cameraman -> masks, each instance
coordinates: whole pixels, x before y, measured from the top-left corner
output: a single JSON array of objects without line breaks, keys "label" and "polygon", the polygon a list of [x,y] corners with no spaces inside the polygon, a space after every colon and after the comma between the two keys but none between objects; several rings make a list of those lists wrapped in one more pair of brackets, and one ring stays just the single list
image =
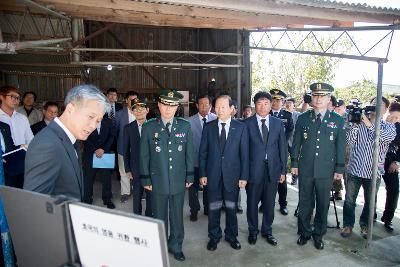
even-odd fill
[{"label": "cameraman", "polygon": [[394,102],[389,106],[389,113],[387,113],[386,121],[390,123],[394,123],[396,128],[396,137],[390,145],[388,151],[386,155],[385,164],[385,174],[382,176],[386,186],[386,200],[385,209],[383,215],[381,219],[386,229],[391,232],[394,230],[392,222],[397,206],[399,194],[399,179],[400,157],[400,103]]},{"label": "cameraman", "polygon": [[[346,135],[347,144],[352,147],[350,154],[348,166],[347,170],[348,174],[346,181],[345,180],[346,193],[343,212],[343,228],[341,234],[344,237],[351,236],[355,221],[355,212],[356,200],[361,186],[363,187],[364,195],[364,206],[359,221],[361,229],[361,234],[363,238],[367,238],[368,230],[369,207],[370,203],[373,156],[373,149],[375,134],[375,128],[374,124],[376,115],[376,111],[371,111],[368,118],[364,111],[361,115],[361,122],[352,124]],[[388,149],[390,142],[395,138],[396,132],[394,125],[380,120],[380,127],[379,149],[378,168],[378,178],[376,182],[378,188],[380,183],[380,179],[383,172],[383,167],[386,153]],[[389,101],[386,98],[382,97],[381,115],[385,113],[389,105]],[[376,100],[375,98],[371,100],[371,106],[376,106]]]}]

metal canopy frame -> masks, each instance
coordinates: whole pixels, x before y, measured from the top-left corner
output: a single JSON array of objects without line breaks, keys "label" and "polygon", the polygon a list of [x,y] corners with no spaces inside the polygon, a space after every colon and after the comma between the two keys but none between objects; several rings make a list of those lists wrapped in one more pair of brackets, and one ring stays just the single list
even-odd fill
[{"label": "metal canopy frame", "polygon": [[[388,57],[393,37],[394,31],[400,29],[400,24],[395,25],[379,26],[347,27],[335,28],[319,28],[279,29],[259,30],[250,32],[250,42],[249,49],[272,51],[273,52],[280,52],[321,56],[349,59],[373,62],[377,62],[378,66],[377,93],[377,97],[376,105],[381,107],[382,101],[382,88],[383,64],[388,62]],[[370,195],[369,219],[368,234],[367,239],[365,244],[365,248],[370,248],[372,240],[373,223],[375,211],[376,189],[376,184],[378,173],[380,126],[380,123],[382,115],[380,109],[376,109],[376,120],[374,124],[375,128],[374,133],[373,155],[372,178],[372,185]],[[371,47],[362,53],[357,43],[350,35],[349,32],[360,32],[363,31],[389,31],[386,35],[371,45]],[[357,55],[333,53],[327,52],[344,36],[349,39],[359,54]],[[326,49],[322,46],[320,41],[316,35],[315,32],[341,32]],[[389,35],[390,37],[385,58],[366,56],[372,49],[382,43]],[[311,37],[318,45],[319,51],[302,50],[301,46],[306,39]],[[292,32],[309,32],[302,40],[296,46],[290,37]],[[288,38],[291,47],[287,48],[278,48],[284,35]],[[270,36],[274,32],[282,33],[277,42],[273,43]],[[263,33],[262,37],[257,42],[252,35],[252,33],[259,33]],[[266,37],[267,42],[263,41]],[[265,42],[269,45],[264,46]]]}]

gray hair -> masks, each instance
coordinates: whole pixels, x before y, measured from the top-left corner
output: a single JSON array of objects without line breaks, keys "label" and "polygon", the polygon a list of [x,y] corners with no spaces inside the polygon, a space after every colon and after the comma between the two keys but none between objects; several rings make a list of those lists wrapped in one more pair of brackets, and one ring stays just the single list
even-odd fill
[{"label": "gray hair", "polygon": [[107,113],[111,110],[111,106],[108,100],[105,96],[96,86],[89,84],[82,84],[84,85],[79,85],[74,87],[70,90],[65,98],[64,103],[65,107],[66,106],[70,103],[74,102],[78,104],[82,104],[84,102],[82,101],[90,100],[94,100],[103,106],[104,112]]}]

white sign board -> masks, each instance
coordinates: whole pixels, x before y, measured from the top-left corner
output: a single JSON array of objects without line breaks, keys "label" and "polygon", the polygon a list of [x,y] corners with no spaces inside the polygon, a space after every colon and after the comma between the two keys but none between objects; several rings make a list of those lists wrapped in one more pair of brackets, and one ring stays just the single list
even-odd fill
[{"label": "white sign board", "polygon": [[139,216],[135,216],[121,212],[89,207],[81,204],[70,204],[69,209],[78,251],[82,267],[115,267],[138,266],[169,266],[168,258],[166,251],[166,244],[162,222],[145,218],[143,219]]}]

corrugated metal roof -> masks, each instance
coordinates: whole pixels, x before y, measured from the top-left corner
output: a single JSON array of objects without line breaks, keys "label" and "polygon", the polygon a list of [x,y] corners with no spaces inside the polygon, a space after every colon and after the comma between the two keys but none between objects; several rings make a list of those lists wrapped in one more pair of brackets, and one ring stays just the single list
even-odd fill
[{"label": "corrugated metal roof", "polygon": [[353,3],[340,1],[328,0],[276,0],[277,3],[293,4],[312,7],[325,8],[331,8],[346,11],[366,12],[371,13],[389,14],[396,15],[400,15],[400,9],[396,8],[376,6],[373,6],[366,3]]}]

